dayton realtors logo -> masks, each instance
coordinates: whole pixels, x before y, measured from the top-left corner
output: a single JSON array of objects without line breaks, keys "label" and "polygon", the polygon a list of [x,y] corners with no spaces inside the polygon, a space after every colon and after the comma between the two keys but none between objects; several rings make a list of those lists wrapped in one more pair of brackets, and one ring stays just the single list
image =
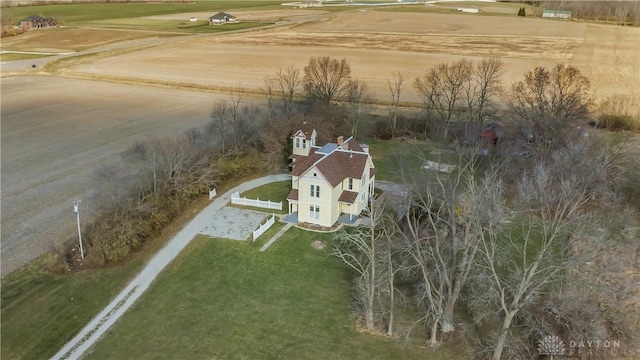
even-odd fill
[{"label": "dayton realtors logo", "polygon": [[565,343],[557,336],[551,335],[546,336],[538,342],[538,352],[542,355],[564,355],[566,352]]},{"label": "dayton realtors logo", "polygon": [[565,342],[557,336],[553,335],[548,335],[538,341],[538,353],[541,355],[558,356],[580,357],[587,356],[605,356],[609,358],[613,357],[628,358],[633,358],[640,353],[639,350],[622,347],[619,340],[583,340],[577,341],[573,340],[569,340],[567,349]]}]

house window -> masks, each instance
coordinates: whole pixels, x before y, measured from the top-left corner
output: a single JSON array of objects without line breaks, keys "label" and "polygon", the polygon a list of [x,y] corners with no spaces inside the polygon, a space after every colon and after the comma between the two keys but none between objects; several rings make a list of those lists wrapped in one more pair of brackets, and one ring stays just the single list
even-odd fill
[{"label": "house window", "polygon": [[302,142],[302,148],[305,149],[306,149],[306,139],[303,139]]},{"label": "house window", "polygon": [[362,181],[361,186],[364,187],[366,183],[366,173],[364,173],[362,177]]},{"label": "house window", "polygon": [[319,198],[320,196],[320,190],[319,185],[310,185],[310,195],[311,197],[315,197]]},{"label": "house window", "polygon": [[296,148],[300,148],[300,138],[296,138]]},{"label": "house window", "polygon": [[348,190],[353,190],[353,178],[349,178],[348,181]]},{"label": "house window", "polygon": [[319,206],[317,205],[310,205],[310,210],[309,217],[312,219],[319,219],[320,215],[319,214]]}]

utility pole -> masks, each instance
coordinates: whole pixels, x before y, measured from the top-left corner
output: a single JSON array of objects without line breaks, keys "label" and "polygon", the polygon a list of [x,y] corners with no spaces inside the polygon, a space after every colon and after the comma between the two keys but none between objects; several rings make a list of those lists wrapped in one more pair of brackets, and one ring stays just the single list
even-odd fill
[{"label": "utility pole", "polygon": [[79,200],[75,200],[73,204],[73,210],[76,215],[77,219],[77,225],[79,241],[81,256],[84,261],[84,259],[83,246],[82,241],[80,223],[80,216],[79,205],[81,201]]}]

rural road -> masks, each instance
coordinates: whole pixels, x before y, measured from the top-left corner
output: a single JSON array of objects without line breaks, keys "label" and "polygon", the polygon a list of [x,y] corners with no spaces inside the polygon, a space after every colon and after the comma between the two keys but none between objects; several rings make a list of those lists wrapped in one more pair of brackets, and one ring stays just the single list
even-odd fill
[{"label": "rural road", "polygon": [[85,326],[76,336],[54,355],[51,359],[79,359],[102,336],[107,332],[110,328],[135,302],[147,289],[158,275],[190,242],[196,235],[202,233],[205,228],[213,226],[223,228],[236,227],[232,222],[211,224],[213,215],[227,205],[233,192],[237,191],[241,193],[250,189],[269,183],[290,180],[290,175],[281,174],[267,176],[246,182],[230,190],[218,197],[208,206],[197,215],[181,230],[152,259],[147,265],[111,303]]}]

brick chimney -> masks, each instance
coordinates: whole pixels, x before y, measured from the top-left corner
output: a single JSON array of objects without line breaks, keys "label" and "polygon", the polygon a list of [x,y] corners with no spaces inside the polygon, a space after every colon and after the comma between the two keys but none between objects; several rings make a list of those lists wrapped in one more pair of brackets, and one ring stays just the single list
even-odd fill
[{"label": "brick chimney", "polygon": [[343,136],[339,136],[337,139],[337,144],[344,150],[348,150],[348,142],[344,142]]}]

